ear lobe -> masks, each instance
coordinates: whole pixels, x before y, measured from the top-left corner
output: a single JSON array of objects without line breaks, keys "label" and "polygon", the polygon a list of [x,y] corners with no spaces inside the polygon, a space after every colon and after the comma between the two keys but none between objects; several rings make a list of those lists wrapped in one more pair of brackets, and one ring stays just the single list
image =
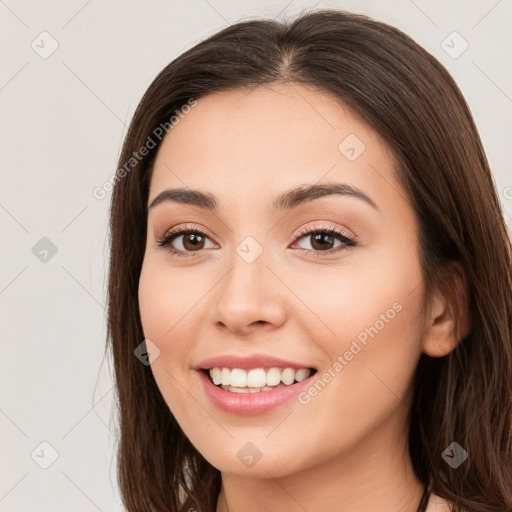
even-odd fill
[{"label": "ear lobe", "polygon": [[427,324],[423,340],[423,352],[432,357],[442,357],[454,350],[460,341],[469,334],[471,327],[471,321],[469,313],[469,291],[466,277],[461,265],[456,262],[450,262],[440,274],[439,282],[444,283],[433,294],[430,306],[430,313],[427,319]]}]

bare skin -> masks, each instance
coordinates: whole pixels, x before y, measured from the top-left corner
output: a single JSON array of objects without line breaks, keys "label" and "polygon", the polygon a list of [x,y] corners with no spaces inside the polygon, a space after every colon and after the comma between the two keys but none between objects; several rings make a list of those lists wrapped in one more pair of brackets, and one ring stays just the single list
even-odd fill
[{"label": "bare skin", "polygon": [[[208,461],[222,472],[223,484],[216,512],[296,511],[351,512],[416,512],[424,487],[414,474],[407,447],[407,413],[411,404],[413,374],[422,351],[434,357],[447,355],[457,344],[446,298],[437,293],[427,319],[420,314],[425,292],[419,263],[415,216],[394,172],[395,164],[391,152],[374,130],[326,94],[297,84],[275,85],[207,96],[166,136],[159,150],[150,186],[148,205],[165,189],[185,187],[215,195],[218,212],[166,200],[149,210],[147,244],[139,286],[140,312],[145,335],[161,350],[151,367],[164,399],[190,441]],[[241,416],[220,411],[205,395],[195,368],[205,358],[226,354],[267,354],[317,367],[319,378],[327,373],[332,377],[322,390],[260,415]],[[290,210],[272,212],[272,200],[284,191],[301,186],[343,182],[365,193],[377,207],[353,195],[330,195],[305,202]],[[198,228],[204,235],[195,246],[186,243],[183,233],[165,248],[156,243],[172,228]],[[333,226],[356,243],[349,247],[335,236],[325,238],[322,246],[315,243],[313,235],[300,235],[299,229],[323,233]],[[251,264],[237,254],[237,247],[250,235],[263,251]],[[247,468],[236,455],[250,441],[262,455],[256,464]],[[353,139],[340,150],[338,145],[353,133],[366,146],[356,159]],[[367,329],[373,333],[351,358],[348,352]],[[434,497],[428,510],[434,512],[448,511]],[[341,357],[344,362],[340,371],[332,366]],[[171,247],[185,254],[183,258],[169,252]]]}]

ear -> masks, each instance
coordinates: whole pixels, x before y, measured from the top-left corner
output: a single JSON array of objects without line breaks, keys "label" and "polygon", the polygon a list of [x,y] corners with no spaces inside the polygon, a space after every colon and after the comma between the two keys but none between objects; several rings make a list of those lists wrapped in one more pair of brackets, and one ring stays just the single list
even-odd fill
[{"label": "ear", "polygon": [[469,334],[471,327],[471,322],[469,310],[469,290],[466,276],[462,266],[457,262],[449,262],[440,273],[437,282],[441,283],[432,295],[426,320],[426,327],[422,347],[424,353],[432,357],[442,357],[454,350],[460,341]]}]

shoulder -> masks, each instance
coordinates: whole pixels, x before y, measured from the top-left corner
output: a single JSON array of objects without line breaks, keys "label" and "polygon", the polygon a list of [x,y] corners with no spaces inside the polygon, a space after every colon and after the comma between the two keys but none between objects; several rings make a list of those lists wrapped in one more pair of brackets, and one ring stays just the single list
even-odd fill
[{"label": "shoulder", "polygon": [[452,503],[443,498],[440,497],[433,493],[432,493],[429,500],[426,512],[452,512]]}]

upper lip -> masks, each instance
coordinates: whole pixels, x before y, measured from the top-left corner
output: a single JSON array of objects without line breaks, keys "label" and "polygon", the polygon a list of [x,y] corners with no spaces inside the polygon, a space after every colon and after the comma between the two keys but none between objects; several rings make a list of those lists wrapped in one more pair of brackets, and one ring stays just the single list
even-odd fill
[{"label": "upper lip", "polygon": [[247,356],[240,356],[227,354],[206,359],[199,363],[197,369],[207,370],[216,367],[248,369],[255,368],[268,368],[275,367],[301,369],[302,368],[313,368],[312,366],[282,359],[271,356],[270,355],[258,354]]}]

